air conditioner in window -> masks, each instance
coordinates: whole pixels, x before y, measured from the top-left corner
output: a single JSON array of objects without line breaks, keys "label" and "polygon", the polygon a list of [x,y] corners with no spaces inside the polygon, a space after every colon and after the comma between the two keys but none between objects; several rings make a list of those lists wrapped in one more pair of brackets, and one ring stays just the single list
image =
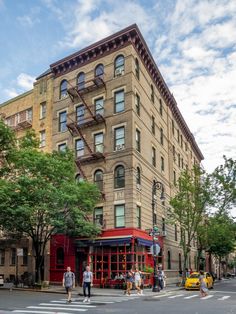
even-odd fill
[{"label": "air conditioner in window", "polygon": [[115,70],[115,76],[119,76],[124,75],[124,70],[121,68],[119,68]]},{"label": "air conditioner in window", "polygon": [[117,145],[115,148],[116,151],[119,151],[124,149],[124,144],[119,144],[121,145]]},{"label": "air conditioner in window", "polygon": [[165,237],[167,236],[167,232],[165,231],[161,231],[160,234],[160,236]]}]

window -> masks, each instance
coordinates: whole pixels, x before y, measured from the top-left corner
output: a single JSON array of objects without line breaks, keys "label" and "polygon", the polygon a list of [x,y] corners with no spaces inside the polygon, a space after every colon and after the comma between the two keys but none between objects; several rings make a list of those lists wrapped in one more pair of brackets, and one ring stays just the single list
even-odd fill
[{"label": "window", "polygon": [[136,209],[136,213],[137,217],[136,215],[137,221],[137,228],[140,228],[141,230],[141,207],[137,205]]},{"label": "window", "polygon": [[161,155],[161,170],[164,171],[164,159]]},{"label": "window", "polygon": [[173,136],[175,133],[175,129],[174,120],[172,120],[172,132]]},{"label": "window", "polygon": [[117,113],[124,111],[125,107],[124,98],[124,90],[120,90],[120,91],[115,92],[114,97],[115,101],[114,108],[114,112]]},{"label": "window", "polygon": [[179,253],[179,270],[183,271],[182,270],[182,260],[181,253]]},{"label": "window", "polygon": [[23,260],[23,265],[28,265],[28,248],[23,248],[23,259],[22,262]]},{"label": "window", "polygon": [[153,146],[152,148],[152,164],[155,168],[156,166],[156,150]]},{"label": "window", "polygon": [[103,207],[96,207],[94,210],[94,224],[98,226],[103,226]]},{"label": "window", "polygon": [[26,111],[26,120],[28,121],[32,121],[32,117],[33,111],[32,113],[32,108],[28,109]]},{"label": "window", "polygon": [[161,99],[159,99],[159,110],[161,117],[163,114],[163,104]]},{"label": "window", "polygon": [[78,183],[85,181],[84,180],[80,173],[77,173],[75,177],[75,181]]},{"label": "window", "polygon": [[116,205],[115,208],[115,227],[117,228],[121,227],[125,227],[125,205]]},{"label": "window", "polygon": [[40,149],[41,147],[45,147],[46,143],[46,131],[44,130],[39,132],[40,137],[40,141],[39,145]]},{"label": "window", "polygon": [[57,247],[56,256],[56,267],[59,268],[64,268],[64,251],[63,247],[59,247],[58,249]]},{"label": "window", "polygon": [[141,185],[141,172],[139,167],[137,167],[136,182],[137,185]]},{"label": "window", "polygon": [[4,249],[0,249],[0,264],[2,267],[5,263],[5,250]]},{"label": "window", "polygon": [[46,117],[46,102],[44,102],[40,104],[40,119],[42,119]]},{"label": "window", "polygon": [[63,144],[59,144],[58,147],[58,151],[61,152],[65,152],[67,147],[67,144],[65,143],[61,143]]},{"label": "window", "polygon": [[80,105],[76,107],[76,120],[78,124],[79,126],[79,124],[83,124],[85,116],[85,107],[84,105]]},{"label": "window", "polygon": [[166,231],[165,218],[162,218],[162,231]]},{"label": "window", "polygon": [[101,98],[95,99],[95,103],[94,101],[95,107],[95,115],[101,114],[99,115],[104,115],[104,100],[102,96]]},{"label": "window", "polygon": [[104,142],[104,137],[103,133],[97,133],[99,134],[95,134],[94,137],[94,151],[97,152],[103,153],[104,145],[103,140]]},{"label": "window", "polygon": [[168,251],[167,256],[167,267],[169,271],[171,268],[171,255],[170,251]]},{"label": "window", "polygon": [[82,139],[79,139],[75,141],[75,145],[76,157],[79,157],[84,155],[84,143]]},{"label": "window", "polygon": [[178,236],[177,229],[177,225],[176,224],[174,225],[175,231],[174,229],[175,237],[175,241],[178,241]]},{"label": "window", "polygon": [[61,112],[59,114],[59,132],[63,132],[67,131],[67,112],[65,111]]},{"label": "window", "polygon": [[139,117],[140,115],[140,97],[136,92],[135,102],[136,112],[138,115]]},{"label": "window", "polygon": [[180,168],[180,162],[181,158],[180,157],[180,153],[178,153],[178,165]]},{"label": "window", "polygon": [[152,134],[155,135],[155,118],[156,117],[152,116],[151,121],[151,126]]},{"label": "window", "polygon": [[124,73],[124,57],[123,55],[119,55],[115,60],[115,76],[123,75]]},{"label": "window", "polygon": [[179,144],[180,138],[180,133],[178,129],[177,132],[177,140]]},{"label": "window", "polygon": [[173,154],[173,159],[175,162],[176,158],[176,154],[175,147],[173,144],[172,148]]},{"label": "window", "polygon": [[160,142],[162,146],[164,143],[164,135],[162,127],[160,130]]},{"label": "window", "polygon": [[154,88],[152,84],[151,85],[151,100],[154,104]]},{"label": "window", "polygon": [[136,150],[139,152],[141,152],[141,135],[140,130],[136,129]]},{"label": "window", "polygon": [[95,71],[95,77],[102,77],[104,73],[104,68],[103,64],[100,64],[96,66]]},{"label": "window", "polygon": [[82,90],[85,86],[85,76],[84,72],[82,72],[78,74],[77,79],[77,84],[78,90]]},{"label": "window", "polygon": [[12,265],[16,265],[16,248],[12,248],[10,254],[10,264]]},{"label": "window", "polygon": [[181,159],[181,164],[182,170],[184,167],[184,162],[182,157]]},{"label": "window", "polygon": [[183,137],[181,133],[180,138],[180,143],[182,149],[183,146]]},{"label": "window", "polygon": [[176,173],[177,172],[173,171],[173,182],[175,186],[177,182],[176,177]]},{"label": "window", "polygon": [[94,174],[94,182],[97,186],[100,191],[103,191],[103,171],[99,169],[100,170],[96,170]]},{"label": "window", "polygon": [[125,128],[123,127],[119,127],[114,130],[114,147],[115,151],[122,150],[124,149],[125,145]]},{"label": "window", "polygon": [[67,80],[63,80],[60,85],[60,99],[66,97],[67,95]]},{"label": "window", "polygon": [[185,144],[185,151],[188,151],[188,145],[186,141]]},{"label": "window", "polygon": [[137,58],[135,60],[135,74],[137,78],[138,80],[140,76],[140,73],[139,62]]},{"label": "window", "polygon": [[116,167],[114,173],[114,187],[115,189],[120,188],[124,188],[125,186],[125,170],[124,166],[120,165]]}]

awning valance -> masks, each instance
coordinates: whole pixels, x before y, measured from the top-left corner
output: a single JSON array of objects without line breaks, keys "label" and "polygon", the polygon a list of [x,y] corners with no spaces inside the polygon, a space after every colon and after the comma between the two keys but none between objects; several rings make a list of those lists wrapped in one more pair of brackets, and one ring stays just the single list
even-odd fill
[{"label": "awning valance", "polygon": [[149,246],[149,247],[153,245],[153,241],[152,240],[148,240],[140,238],[137,238],[138,245]]}]

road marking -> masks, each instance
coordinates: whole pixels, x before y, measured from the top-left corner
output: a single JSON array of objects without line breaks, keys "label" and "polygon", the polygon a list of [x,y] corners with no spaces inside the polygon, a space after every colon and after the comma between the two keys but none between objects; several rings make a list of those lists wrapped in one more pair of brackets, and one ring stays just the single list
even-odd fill
[{"label": "road marking", "polygon": [[[114,303],[116,302],[108,301],[103,301],[105,302],[101,301],[91,301],[91,305],[93,303],[105,304],[103,303],[110,304]],[[85,305],[86,304],[82,301],[73,301],[72,299],[72,304],[81,304]],[[65,304],[66,301],[59,301],[53,300],[49,302],[56,303],[60,303]]]},{"label": "road marking", "polygon": [[[19,313],[31,313],[46,314],[55,314],[55,311],[51,312],[52,311],[48,312],[50,311],[39,311],[23,310],[15,310],[12,312]],[[60,314],[70,314],[72,313],[60,312]]]},{"label": "road marking", "polygon": [[78,311],[83,312],[89,310],[87,309],[76,308],[60,307],[55,307],[49,306],[51,307],[47,306],[49,307],[45,306],[29,306],[26,308],[31,309],[37,309],[54,310],[54,314],[55,312],[55,310],[59,310],[74,311]]},{"label": "road marking", "polygon": [[165,294],[164,294],[153,296],[153,298],[161,298],[166,297],[170,295],[171,295],[171,293],[167,293]]},{"label": "road marking", "polygon": [[234,294],[236,293],[236,291],[222,291],[214,290],[214,293],[218,292],[216,293],[221,293]]},{"label": "road marking", "polygon": [[[62,304],[58,303],[52,303],[54,304],[48,303],[39,303],[40,306],[62,306]],[[85,308],[93,308],[97,307],[94,305],[90,305],[88,302],[87,304],[81,303],[83,304],[79,304],[79,308],[80,307]],[[66,307],[78,307],[78,305],[78,304],[74,304],[68,303],[67,302]]]},{"label": "road marking", "polygon": [[213,297],[213,295],[209,295],[205,297],[200,298],[202,299],[200,300],[205,300],[209,299]]},{"label": "road marking", "polygon": [[219,300],[225,300],[231,297],[232,296],[223,296],[223,297],[216,299]]},{"label": "road marking", "polygon": [[190,299],[200,296],[198,295],[190,295],[192,296],[184,297],[184,299]]},{"label": "road marking", "polygon": [[176,295],[168,297],[170,299],[172,299],[184,296],[183,294],[179,294],[181,295]]}]

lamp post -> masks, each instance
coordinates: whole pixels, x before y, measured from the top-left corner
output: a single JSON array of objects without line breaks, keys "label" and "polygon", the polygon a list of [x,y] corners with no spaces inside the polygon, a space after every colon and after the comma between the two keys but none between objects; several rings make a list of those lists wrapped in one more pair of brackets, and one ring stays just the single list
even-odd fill
[{"label": "lamp post", "polygon": [[153,183],[152,190],[152,210],[153,228],[152,232],[153,242],[153,262],[154,266],[153,279],[153,286],[152,291],[155,292],[159,292],[158,278],[157,271],[157,254],[160,252],[157,252],[157,246],[155,242],[156,239],[155,238],[158,234],[158,229],[156,225],[155,207],[156,205],[156,194],[157,190],[161,190],[160,200],[164,201],[163,200],[165,199],[164,192],[164,187],[163,183],[158,181],[154,181]]}]

